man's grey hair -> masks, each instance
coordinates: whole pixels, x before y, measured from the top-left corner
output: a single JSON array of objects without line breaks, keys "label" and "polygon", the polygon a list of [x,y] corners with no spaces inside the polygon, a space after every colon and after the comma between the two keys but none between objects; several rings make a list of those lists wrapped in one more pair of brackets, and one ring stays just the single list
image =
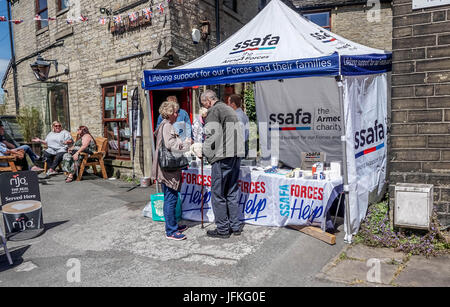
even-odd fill
[{"label": "man's grey hair", "polygon": [[213,90],[207,89],[201,95],[201,101],[207,99],[209,99],[213,101],[217,101],[218,99],[217,95]]}]

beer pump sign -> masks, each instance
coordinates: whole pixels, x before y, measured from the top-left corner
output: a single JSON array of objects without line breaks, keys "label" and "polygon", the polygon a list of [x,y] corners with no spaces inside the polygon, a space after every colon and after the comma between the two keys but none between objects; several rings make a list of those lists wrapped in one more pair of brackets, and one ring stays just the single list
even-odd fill
[{"label": "beer pump sign", "polygon": [[0,175],[0,184],[1,206],[7,236],[11,236],[24,232],[32,232],[32,237],[43,230],[43,222],[41,200],[40,195],[38,178],[36,173],[31,171],[23,171],[25,172],[12,173],[8,172]]}]

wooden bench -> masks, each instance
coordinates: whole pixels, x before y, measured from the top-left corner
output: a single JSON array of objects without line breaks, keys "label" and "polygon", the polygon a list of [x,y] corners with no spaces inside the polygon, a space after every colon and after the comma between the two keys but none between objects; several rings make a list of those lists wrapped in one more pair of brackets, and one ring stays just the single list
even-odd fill
[{"label": "wooden bench", "polygon": [[80,166],[79,173],[76,181],[81,181],[83,174],[86,167],[92,167],[95,175],[98,175],[97,166],[100,166],[102,174],[103,180],[108,178],[105,167],[104,162],[104,158],[106,155],[107,147],[108,143],[108,139],[103,137],[96,137],[95,140],[97,147],[97,151],[90,155],[83,152],[79,154],[85,156]]},{"label": "wooden bench", "polygon": [[8,166],[0,166],[0,172],[17,172],[23,169],[21,168],[23,167],[16,165],[16,157],[14,156],[0,156],[0,162],[1,164],[6,163],[8,163]]}]

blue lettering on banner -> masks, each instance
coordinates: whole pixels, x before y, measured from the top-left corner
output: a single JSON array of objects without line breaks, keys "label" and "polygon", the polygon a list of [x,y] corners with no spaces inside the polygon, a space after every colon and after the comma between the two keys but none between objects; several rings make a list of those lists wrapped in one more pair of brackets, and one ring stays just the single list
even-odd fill
[{"label": "blue lettering on banner", "polygon": [[[291,214],[290,218],[292,219],[296,218],[299,220],[309,220],[312,224],[316,218],[320,218],[322,216],[323,212],[323,208],[322,206],[318,206],[311,210],[314,204],[314,200],[312,200],[310,205],[306,204],[304,199],[301,200],[301,203],[299,207],[297,207],[298,199],[295,199],[294,203],[291,210]],[[294,215],[298,210],[298,216],[294,217]]]},{"label": "blue lettering on banner", "polygon": [[288,185],[284,185],[279,187],[279,192],[280,200],[279,198],[280,206],[280,215],[282,216],[289,217],[290,206],[289,195],[289,187]]},{"label": "blue lettering on banner", "polygon": [[330,75],[339,75],[339,55],[336,53],[332,55],[318,58],[302,59],[274,62],[227,65],[201,68],[185,69],[155,70],[144,71],[144,76],[143,87],[147,90],[153,90],[180,87],[187,87],[199,85],[211,85],[227,83],[236,83],[267,80]]},{"label": "blue lettering on banner", "polygon": [[246,194],[241,193],[239,201],[239,206],[242,206],[242,213],[244,213],[245,214],[247,218],[244,218],[243,221],[251,220],[258,221],[258,219],[262,219],[267,217],[267,215],[260,215],[264,211],[266,207],[267,200],[266,198],[262,198],[258,200],[258,194],[254,194],[254,195],[253,199],[249,199],[249,198]]},{"label": "blue lettering on banner", "polygon": [[[181,196],[182,203],[186,202],[194,205],[195,206],[200,206],[199,208],[195,208],[191,209],[183,210],[183,212],[194,211],[201,210],[201,191],[196,190],[196,187],[193,185],[186,185],[186,190],[180,192]],[[203,195],[204,198],[204,210],[208,209],[212,208],[205,205],[209,203],[211,199],[211,193],[210,191],[206,191]]]},{"label": "blue lettering on banner", "polygon": [[373,54],[363,55],[341,56],[342,75],[358,75],[375,74],[379,73],[388,72],[392,70],[392,53],[387,53],[385,54]]}]

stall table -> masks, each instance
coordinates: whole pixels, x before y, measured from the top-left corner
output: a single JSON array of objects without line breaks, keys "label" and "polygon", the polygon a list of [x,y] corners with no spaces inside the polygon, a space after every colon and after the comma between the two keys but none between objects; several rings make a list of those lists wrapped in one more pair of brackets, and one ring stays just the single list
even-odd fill
[{"label": "stall table", "polygon": [[[290,225],[319,226],[325,231],[330,225],[331,220],[327,217],[329,209],[342,191],[343,183],[342,178],[320,180],[304,178],[287,178],[283,172],[275,173],[269,173],[250,167],[245,166],[240,169],[239,183],[239,194],[240,220],[249,224],[267,226],[286,226]],[[214,222],[214,215],[211,205],[211,167],[205,166],[202,178],[200,168],[190,168],[182,172],[182,187],[180,192],[182,208],[182,219],[197,221],[202,221],[201,208],[201,188],[203,182],[204,188],[203,222]]]}]

